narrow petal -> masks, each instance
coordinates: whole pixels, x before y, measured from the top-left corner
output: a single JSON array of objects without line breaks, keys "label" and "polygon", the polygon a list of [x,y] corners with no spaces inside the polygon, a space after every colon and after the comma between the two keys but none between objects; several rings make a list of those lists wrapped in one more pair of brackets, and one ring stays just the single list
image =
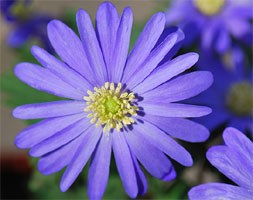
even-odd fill
[{"label": "narrow petal", "polygon": [[148,185],[147,180],[137,160],[133,155],[132,153],[132,157],[135,170],[136,176],[138,187],[138,195],[142,195],[146,193],[147,191],[147,189]]},{"label": "narrow petal", "polygon": [[190,120],[181,118],[174,118],[155,116],[147,114],[146,113],[145,118],[145,119],[153,124],[154,124],[165,132],[173,137],[190,142],[202,142],[207,140],[210,134],[209,130],[205,127],[202,125]]},{"label": "narrow petal", "polygon": [[[163,152],[159,150],[150,143],[137,132],[130,132],[125,134],[128,143],[133,153],[149,173],[153,176],[159,179],[161,179],[167,181],[174,179],[176,174],[171,162],[170,161],[164,154]],[[172,176],[167,176],[170,174]]]},{"label": "narrow petal", "polygon": [[115,49],[115,45],[119,23],[119,18],[117,10],[113,4],[109,2],[105,2],[101,4],[100,3],[96,16],[96,24],[97,32],[99,40],[104,57],[108,73],[108,76],[111,77],[112,69],[111,71],[111,66],[114,62],[113,57],[113,53]]},{"label": "narrow petal", "polygon": [[91,70],[89,63],[81,42],[77,35],[73,32],[73,30],[60,21],[58,20],[52,20],[48,25],[47,30],[49,39],[53,47],[57,53],[65,63],[66,63],[73,69],[89,80],[94,84],[96,83],[90,78],[94,76],[94,75]]},{"label": "narrow petal", "polygon": [[194,72],[186,74],[187,75],[182,75],[150,91],[142,95],[145,101],[149,101],[150,102],[154,101],[163,103],[168,102],[174,102],[184,100],[197,95],[204,91],[205,90],[209,87],[210,87],[213,82],[213,77],[211,73],[206,71],[197,71],[199,72]]},{"label": "narrow petal", "polygon": [[143,107],[145,113],[152,115],[158,116],[169,117],[201,117],[210,114],[212,110],[210,108],[203,106],[198,106],[185,104],[171,103],[157,103],[157,104],[154,102],[144,102],[139,104],[141,105],[139,106]]},{"label": "narrow petal", "polygon": [[74,123],[60,131],[55,134],[47,139],[43,141],[31,148],[31,150],[29,152],[30,155],[34,157],[39,157],[56,149],[64,145],[77,137],[81,134],[85,134],[86,133],[85,131],[92,125],[87,117]]},{"label": "narrow petal", "polygon": [[230,127],[228,128],[226,128],[223,134],[223,136],[225,143],[229,148],[234,149],[240,153],[241,154],[247,157],[248,161],[252,163],[253,166],[253,143],[241,132],[234,128]]},{"label": "narrow petal", "polygon": [[216,40],[215,45],[215,49],[216,47],[217,52],[221,53],[225,53],[230,47],[231,46],[231,42],[230,37],[231,37],[228,30],[225,28],[221,28]]},{"label": "narrow petal", "polygon": [[211,164],[214,166],[222,173],[238,185],[248,189],[252,189],[253,179],[253,173],[252,175],[253,168],[252,161],[249,161],[245,155],[240,153],[235,149],[231,149],[225,146],[215,146],[211,148],[210,148],[207,153],[207,157]]},{"label": "narrow petal", "polygon": [[133,127],[140,135],[140,137],[142,137],[146,139],[150,144],[152,144],[158,149],[162,151],[175,160],[181,164],[185,166],[191,166],[193,163],[191,156],[186,150],[169,136],[167,135],[162,131],[158,128],[152,124],[146,121],[143,122],[145,123],[139,123]]},{"label": "narrow petal", "polygon": [[62,80],[50,71],[37,65],[29,63],[21,63],[17,65],[16,66],[14,71],[16,76],[22,81],[32,87],[36,89],[40,90],[53,94],[57,96],[74,99],[81,100],[85,94],[83,94]]},{"label": "narrow petal", "polygon": [[[32,53],[35,58],[46,68],[47,68],[60,78],[65,82],[66,82],[78,90],[83,93],[85,93],[92,87],[90,83],[82,76],[79,73],[72,69],[68,66],[43,49],[37,46],[33,46],[31,50]],[[86,70],[84,69],[84,71],[88,71]]]},{"label": "narrow petal", "polygon": [[57,117],[74,114],[81,113],[82,113],[86,105],[84,101],[77,101],[64,100],[60,101],[50,102],[23,105],[18,107],[13,110],[13,116],[20,119],[37,119],[53,117]]},{"label": "narrow petal", "polygon": [[149,21],[144,28],[130,54],[128,58],[126,66],[124,72],[124,76],[122,80],[122,82],[126,82],[134,73],[146,59],[155,45],[164,29],[165,25],[165,14],[163,13],[158,13],[154,15],[153,15]]},{"label": "narrow petal", "polygon": [[190,200],[204,200],[202,199],[209,200],[226,199],[229,200],[240,200],[238,199],[248,200],[252,199],[253,193],[253,192],[240,187],[222,183],[206,183],[208,184],[203,184],[192,188],[189,192],[188,195]]},{"label": "narrow petal", "polygon": [[88,195],[90,199],[101,199],[105,191],[109,176],[110,167],[111,153],[111,145],[112,147],[111,140],[111,134],[102,134],[102,136],[99,143],[98,144],[93,156],[91,160],[91,164],[89,169],[88,178]]},{"label": "narrow petal", "polygon": [[113,132],[112,139],[113,150],[116,163],[119,174],[126,192],[131,198],[135,198],[136,197],[138,193],[138,189],[136,176],[132,158],[131,159],[131,154],[128,146],[126,142],[125,138],[123,134],[118,132]]},{"label": "narrow petal", "polygon": [[135,92],[141,94],[145,93],[147,91],[152,89],[169,80],[175,76],[183,72],[191,67],[197,62],[198,58],[198,54],[194,53],[189,53],[182,55],[175,58],[173,60],[169,61],[155,69],[145,80],[136,87],[134,89]]},{"label": "narrow petal", "polygon": [[126,63],[126,59],[127,59],[131,33],[133,21],[133,14],[131,8],[126,8],[124,9],[117,32],[116,46],[115,47],[112,59],[111,68],[110,66],[111,76],[111,80],[114,82],[120,82],[123,72]]},{"label": "narrow petal", "polygon": [[85,117],[84,113],[80,114],[78,114],[67,116],[55,118],[49,118],[30,126],[22,131],[16,136],[15,141],[16,146],[23,149],[24,148],[30,148],[44,140],[50,137],[59,131],[63,129],[81,119]]},{"label": "narrow petal", "polygon": [[153,50],[152,50],[150,54],[144,62],[139,68],[137,68],[133,76],[131,76],[127,82],[127,85],[130,89],[137,85],[137,84],[141,82],[154,70],[164,57],[174,45],[175,44],[177,39],[177,34],[175,33],[171,33],[173,34],[168,35],[162,43],[157,47]]},{"label": "narrow petal", "polygon": [[83,140],[79,146],[74,156],[63,175],[62,180],[61,178],[60,188],[62,192],[66,192],[69,188],[73,183],[81,172],[84,167],[89,159],[95,148],[97,144],[102,132],[101,128],[96,128],[95,126],[91,126],[87,131],[88,132],[83,139]]},{"label": "narrow petal", "polygon": [[80,136],[76,138],[72,141],[61,147],[55,151],[51,152],[47,154],[42,157],[41,158],[38,163],[38,168],[41,173],[45,175],[49,175],[59,171],[67,165],[69,164],[73,157],[76,152],[77,149],[82,142],[85,135],[86,134],[81,134]]},{"label": "narrow petal", "polygon": [[106,67],[103,59],[103,55],[99,45],[95,31],[93,27],[92,22],[87,12],[81,9],[77,12],[76,19],[78,28],[83,45],[84,50],[86,54],[89,64],[94,72],[97,78],[99,83],[102,85],[108,80]]}]

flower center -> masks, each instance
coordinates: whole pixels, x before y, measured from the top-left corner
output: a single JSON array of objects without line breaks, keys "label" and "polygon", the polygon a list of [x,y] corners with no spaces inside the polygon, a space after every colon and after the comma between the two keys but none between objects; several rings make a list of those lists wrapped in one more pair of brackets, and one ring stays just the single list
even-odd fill
[{"label": "flower center", "polygon": [[240,82],[236,84],[232,85],[227,95],[227,105],[230,110],[235,114],[245,116],[252,115],[253,109],[253,101],[252,86],[249,82],[245,81],[244,82]]},{"label": "flower center", "polygon": [[217,14],[223,7],[225,3],[225,0],[194,0],[194,3],[198,10],[205,15],[211,16]]},{"label": "flower center", "polygon": [[94,92],[87,90],[88,96],[84,96],[84,100],[86,100],[86,108],[83,110],[89,113],[87,117],[92,119],[89,121],[92,123],[96,123],[96,127],[100,125],[104,126],[103,131],[106,132],[111,130],[109,129],[115,128],[118,132],[125,125],[129,125],[135,122],[131,116],[136,116],[137,114],[138,107],[134,106],[134,102],[135,96],[133,93],[129,93],[127,92],[121,93],[122,83],[117,84],[115,89],[115,84],[107,82],[101,88],[94,87]]}]

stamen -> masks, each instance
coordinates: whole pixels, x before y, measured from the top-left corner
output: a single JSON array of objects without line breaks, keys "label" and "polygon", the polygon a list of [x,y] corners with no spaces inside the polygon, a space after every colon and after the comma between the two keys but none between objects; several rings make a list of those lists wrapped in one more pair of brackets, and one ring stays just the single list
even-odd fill
[{"label": "stamen", "polygon": [[211,16],[216,14],[220,12],[223,7],[225,3],[225,0],[194,0],[194,3],[196,7],[199,11],[205,15]]},{"label": "stamen", "polygon": [[94,92],[88,90],[87,92],[88,96],[84,96],[83,98],[86,102],[87,107],[83,110],[90,113],[86,116],[91,119],[90,122],[92,123],[96,123],[96,127],[102,125],[103,127],[103,132],[108,132],[114,128],[119,132],[123,127],[123,125],[129,125],[135,122],[131,116],[136,116],[137,114],[138,107],[133,105],[133,101],[135,98],[135,94],[126,92],[120,93],[122,86],[121,82],[116,85],[113,83],[106,82],[102,88],[94,87]]},{"label": "stamen", "polygon": [[227,95],[227,100],[226,102],[228,107],[234,114],[244,116],[248,116],[252,115],[253,109],[253,90],[252,85],[250,82],[244,81],[245,82],[240,82],[233,85],[232,86]]}]

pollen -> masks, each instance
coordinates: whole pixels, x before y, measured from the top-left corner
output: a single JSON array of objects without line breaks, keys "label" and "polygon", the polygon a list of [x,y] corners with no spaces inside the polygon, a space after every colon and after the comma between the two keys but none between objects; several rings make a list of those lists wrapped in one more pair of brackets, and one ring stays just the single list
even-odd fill
[{"label": "pollen", "polygon": [[103,128],[103,132],[108,132],[112,129],[119,131],[126,125],[130,125],[136,121],[132,117],[137,115],[138,108],[135,104],[135,97],[134,93],[130,92],[121,92],[122,86],[121,82],[116,85],[113,83],[106,82],[101,88],[95,87],[93,92],[89,90],[87,92],[88,96],[84,96],[83,98],[86,102],[86,107],[83,111],[90,113],[86,116],[91,119],[90,120],[91,123],[95,123],[97,127],[101,125]]},{"label": "pollen", "polygon": [[228,107],[234,114],[242,116],[248,116],[252,115],[253,109],[253,89],[251,83],[250,83],[247,81],[242,81],[244,82],[239,82],[233,85],[232,86],[228,92],[226,102]]},{"label": "pollen", "polygon": [[194,3],[198,10],[205,15],[211,16],[216,14],[220,12],[223,7],[225,3],[225,0],[194,0]]}]

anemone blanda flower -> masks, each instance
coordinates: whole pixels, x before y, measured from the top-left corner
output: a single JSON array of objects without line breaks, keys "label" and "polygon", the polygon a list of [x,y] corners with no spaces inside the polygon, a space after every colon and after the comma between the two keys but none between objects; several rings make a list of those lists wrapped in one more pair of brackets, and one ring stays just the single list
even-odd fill
[{"label": "anemone blanda flower", "polygon": [[36,14],[32,13],[29,6],[30,6],[31,1],[27,0],[22,1],[12,0],[1,0],[1,15],[5,18],[7,22],[12,24],[13,28],[8,35],[7,42],[10,46],[14,48],[18,48],[25,44],[29,39],[33,38],[37,38],[45,47],[48,51],[53,52],[53,51],[46,34],[46,26],[52,19],[51,17],[43,14]]},{"label": "anemone blanda flower", "polygon": [[[21,63],[16,66],[15,73],[20,80],[33,87],[71,100],[66,100],[28,105],[18,107],[12,112],[16,118],[27,119],[45,118],[44,120],[25,129],[16,137],[15,144],[20,148],[30,148],[30,156],[39,157],[38,168],[45,175],[54,173],[67,166],[60,184],[61,191],[66,191],[73,183],[89,159],[91,160],[88,176],[88,194],[90,198],[101,198],[105,190],[108,178],[111,155],[113,151],[118,171],[127,194],[132,198],[145,193],[147,186],[145,177],[139,165],[139,161],[149,173],[155,177],[167,181],[174,179],[176,174],[172,164],[167,155],[181,164],[187,166],[191,166],[193,161],[189,153],[170,136],[191,142],[201,142],[208,138],[209,132],[204,126],[183,118],[204,116],[210,113],[211,109],[207,107],[174,103],[198,94],[210,86],[213,80],[210,72],[203,71],[190,73],[176,77],[197,62],[199,56],[195,53],[190,53],[171,59],[176,52],[183,38],[182,32],[178,30],[171,33],[162,41],[166,21],[164,13],[157,13],[148,22],[128,56],[128,52],[133,16],[131,9],[126,7],[120,18],[113,4],[106,2],[99,6],[96,17],[96,32],[87,12],[81,9],[77,12],[77,24],[81,40],[69,27],[57,20],[51,21],[48,25],[48,35],[52,45],[62,61],[56,58],[37,46],[32,48],[32,53],[35,57],[44,67],[29,63]],[[160,64],[165,55],[169,60]]]},{"label": "anemone blanda flower", "polygon": [[198,64],[201,69],[209,69],[213,73],[214,77],[214,83],[206,92],[199,95],[188,102],[192,103],[197,102],[200,104],[212,107],[213,112],[209,115],[202,118],[196,119],[196,121],[202,123],[207,126],[211,130],[216,128],[220,125],[225,124],[236,128],[243,132],[249,131],[253,135],[252,121],[253,105],[253,86],[251,73],[247,70],[246,63],[242,62],[243,60],[243,55],[235,50],[237,52],[232,52],[234,55],[230,61],[231,65],[224,66],[221,61],[211,56],[202,56]]},{"label": "anemone blanda flower", "polygon": [[244,42],[250,46],[252,43],[252,26],[251,21],[253,17],[252,6],[252,2],[247,0],[246,1],[230,0],[174,0],[166,14],[167,24],[170,25],[175,23],[181,27],[186,34],[185,45],[191,45],[194,41],[199,40],[199,45],[203,50],[207,50],[209,55],[213,50],[218,53],[222,54],[230,50],[233,43],[233,39]]},{"label": "anemone blanda flower", "polygon": [[215,167],[223,174],[234,182],[237,186],[229,184],[221,183],[208,183],[204,184],[194,187],[190,190],[188,194],[190,200],[196,200],[201,199],[212,200],[223,199],[236,200],[240,199],[247,200],[251,200],[253,197],[253,143],[241,132],[234,128],[226,128],[223,134],[225,145],[215,146],[210,148],[206,154],[207,158],[211,164]]}]

